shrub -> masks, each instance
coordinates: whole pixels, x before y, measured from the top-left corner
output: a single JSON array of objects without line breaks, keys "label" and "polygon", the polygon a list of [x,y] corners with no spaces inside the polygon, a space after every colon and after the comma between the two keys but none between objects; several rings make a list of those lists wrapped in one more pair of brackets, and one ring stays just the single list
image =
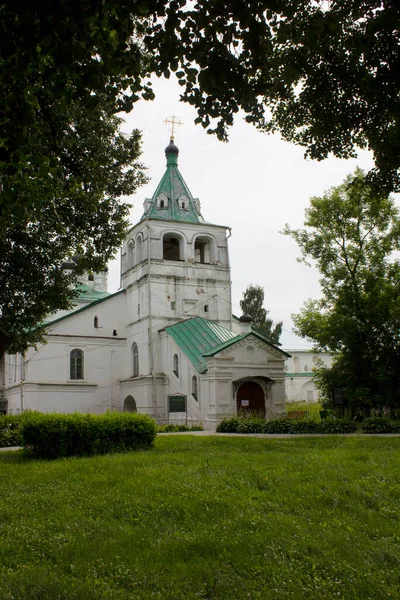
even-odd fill
[{"label": "shrub", "polygon": [[199,431],[203,431],[203,429],[202,425],[192,425],[192,426],[173,424],[167,424],[163,425],[158,425],[157,428],[157,433],[181,432]]},{"label": "shrub", "polygon": [[238,419],[239,421],[237,429],[237,433],[264,433],[264,429],[266,421],[262,418],[258,417],[243,417]]},{"label": "shrub", "polygon": [[232,417],[234,418],[224,418],[217,426],[216,431],[222,433],[237,433],[241,418],[237,417]]},{"label": "shrub", "polygon": [[322,422],[319,426],[321,433],[328,434],[339,434],[354,433],[357,429],[357,424],[351,421],[344,419],[340,419],[332,420],[334,419],[329,419]]},{"label": "shrub", "polygon": [[264,422],[264,426],[263,433],[274,434],[289,433],[290,424],[288,420],[282,419],[277,419],[273,420]]},{"label": "shrub", "polygon": [[361,424],[361,428],[364,433],[393,433],[393,425],[391,421],[386,417],[371,417],[364,420]]},{"label": "shrub", "polygon": [[400,421],[396,420],[397,421],[392,421],[392,432],[395,433],[400,433]]},{"label": "shrub", "polygon": [[121,450],[131,450],[144,449],[152,446],[156,433],[156,422],[146,415],[127,413],[107,413],[102,415],[84,414],[76,413],[70,414],[48,413],[50,414],[32,413],[23,418],[21,432],[22,445],[35,457],[51,459],[70,456],[87,456]]},{"label": "shrub", "polygon": [[301,434],[320,433],[320,424],[313,421],[298,421],[294,420],[289,423],[289,433],[294,434]]},{"label": "shrub", "polygon": [[0,415],[0,447],[16,446],[20,445],[20,433],[21,415]]}]

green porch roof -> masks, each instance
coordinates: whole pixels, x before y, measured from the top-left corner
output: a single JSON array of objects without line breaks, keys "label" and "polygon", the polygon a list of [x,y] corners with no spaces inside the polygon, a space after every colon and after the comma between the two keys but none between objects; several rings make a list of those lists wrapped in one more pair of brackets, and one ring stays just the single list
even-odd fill
[{"label": "green porch roof", "polygon": [[194,317],[170,326],[166,327],[167,332],[186,355],[194,366],[200,373],[206,371],[206,362],[203,356],[204,353],[225,343],[238,337],[235,333],[213,322],[201,317]]},{"label": "green porch roof", "polygon": [[254,336],[286,357],[290,357],[290,355],[271,343],[268,339],[253,331],[239,335],[213,322],[201,317],[194,317],[171,326],[165,327],[167,332],[186,355],[197,370],[201,373],[206,371],[207,365],[206,358],[212,356],[236,343],[241,340],[250,336]]},{"label": "green porch roof", "polygon": [[[152,219],[183,222],[194,223],[203,223],[204,221],[199,209],[199,204],[193,197],[178,168],[178,157],[179,151],[172,138],[165,151],[167,162],[167,168],[151,200],[147,200],[147,205],[144,213],[141,219]],[[183,200],[185,207],[181,208]],[[158,200],[162,199],[162,205]]]}]

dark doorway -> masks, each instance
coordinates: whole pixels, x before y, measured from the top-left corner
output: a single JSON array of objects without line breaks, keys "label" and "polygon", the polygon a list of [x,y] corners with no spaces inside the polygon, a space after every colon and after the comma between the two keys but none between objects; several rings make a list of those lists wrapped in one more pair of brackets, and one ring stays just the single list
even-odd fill
[{"label": "dark doorway", "polygon": [[237,394],[237,409],[238,413],[256,413],[263,417],[265,416],[265,395],[261,386],[255,382],[247,381],[240,385]]}]

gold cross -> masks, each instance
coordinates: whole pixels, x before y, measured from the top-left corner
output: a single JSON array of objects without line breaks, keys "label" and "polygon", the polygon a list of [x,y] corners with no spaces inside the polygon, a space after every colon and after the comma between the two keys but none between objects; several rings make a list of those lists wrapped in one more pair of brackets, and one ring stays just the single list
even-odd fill
[{"label": "gold cross", "polygon": [[176,128],[183,124],[182,122],[178,120],[176,116],[173,114],[172,116],[164,120],[164,124],[170,125],[170,137],[173,141],[174,140],[175,130],[175,126]]}]

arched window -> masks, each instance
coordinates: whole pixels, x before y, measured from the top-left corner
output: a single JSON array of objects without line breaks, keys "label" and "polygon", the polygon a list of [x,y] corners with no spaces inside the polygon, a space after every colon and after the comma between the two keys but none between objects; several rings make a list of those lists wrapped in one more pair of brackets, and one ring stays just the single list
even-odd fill
[{"label": "arched window", "polygon": [[161,193],[157,198],[157,207],[160,208],[167,208],[168,206],[168,197],[165,193]]},{"label": "arched window", "polygon": [[294,372],[296,373],[300,373],[300,359],[298,357],[294,357],[293,360],[294,368]]},{"label": "arched window", "polygon": [[188,197],[184,194],[179,198],[178,203],[180,209],[184,210],[188,210],[189,206],[189,201]]},{"label": "arched window", "polygon": [[123,408],[123,412],[128,412],[135,413],[137,412],[137,408],[135,399],[130,395],[128,395],[124,401]]},{"label": "arched window", "polygon": [[198,393],[197,378],[198,377],[194,376],[192,378],[192,395],[197,401],[198,397]]},{"label": "arched window", "polygon": [[94,318],[94,327],[97,328],[99,327],[99,322],[97,314]]},{"label": "arched window", "polygon": [[70,378],[75,380],[84,378],[84,354],[82,350],[78,349],[73,349],[70,353]]},{"label": "arched window", "polygon": [[136,239],[136,262],[137,264],[141,262],[143,258],[143,249],[142,238],[140,234]]},{"label": "arched window", "polygon": [[177,378],[178,376],[179,378],[179,359],[177,354],[174,354],[173,357],[173,371]]},{"label": "arched window", "polygon": [[308,365],[305,365],[304,368],[304,372],[308,372]]},{"label": "arched window", "polygon": [[138,346],[136,342],[135,341],[132,345],[132,373],[133,377],[138,377],[139,373],[139,357]]},{"label": "arched window", "polygon": [[132,240],[128,243],[127,250],[127,269],[130,269],[134,264],[134,244]]},{"label": "arched window", "polygon": [[215,251],[215,242],[212,238],[204,236],[196,237],[195,244],[195,262],[202,264],[213,264],[216,262]]},{"label": "arched window", "polygon": [[165,235],[163,238],[163,259],[166,260],[176,261],[183,260],[181,249],[181,245],[179,237],[171,235]]}]

